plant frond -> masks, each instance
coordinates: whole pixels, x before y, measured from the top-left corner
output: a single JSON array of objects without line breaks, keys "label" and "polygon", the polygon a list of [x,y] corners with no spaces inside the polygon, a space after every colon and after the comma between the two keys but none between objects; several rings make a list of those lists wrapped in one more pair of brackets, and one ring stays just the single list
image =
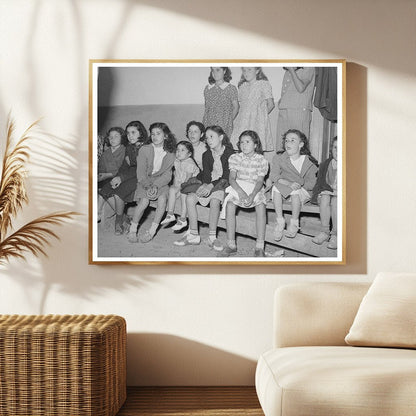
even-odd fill
[{"label": "plant frond", "polygon": [[13,233],[0,243],[0,264],[6,263],[11,257],[24,258],[24,253],[29,252],[36,256],[41,255],[47,256],[44,248],[50,244],[50,238],[60,239],[54,231],[50,229],[51,226],[60,225],[66,220],[71,218],[76,215],[80,215],[76,212],[66,211],[64,212],[58,212],[43,216],[29,222]]},{"label": "plant frond", "polygon": [[7,132],[5,153],[3,159],[0,186],[0,236],[5,235],[7,231],[12,225],[12,219],[28,200],[25,185],[25,181],[27,174],[25,166],[29,158],[29,149],[26,142],[31,136],[31,131],[38,122],[37,120],[29,126],[18,140],[13,147],[13,137],[15,129],[15,124],[12,118],[9,116],[7,127]]}]

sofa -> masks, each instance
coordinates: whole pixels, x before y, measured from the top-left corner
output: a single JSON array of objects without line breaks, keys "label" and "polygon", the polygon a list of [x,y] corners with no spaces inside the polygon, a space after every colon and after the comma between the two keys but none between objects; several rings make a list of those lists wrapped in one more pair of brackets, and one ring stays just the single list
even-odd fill
[{"label": "sofa", "polygon": [[363,283],[306,283],[283,286],[276,290],[274,301],[273,349],[262,354],[258,361],[255,381],[257,394],[265,416],[359,416],[407,416],[416,415],[416,323],[415,319],[416,275],[405,275],[383,274],[377,277],[372,285]]}]

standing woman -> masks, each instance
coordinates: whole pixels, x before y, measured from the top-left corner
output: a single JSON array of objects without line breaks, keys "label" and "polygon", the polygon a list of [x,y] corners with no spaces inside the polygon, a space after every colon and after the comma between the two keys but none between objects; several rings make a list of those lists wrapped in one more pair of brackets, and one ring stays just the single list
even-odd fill
[{"label": "standing woman", "polygon": [[204,90],[205,106],[205,110],[203,118],[203,124],[206,126],[216,125],[221,127],[227,135],[229,138],[233,130],[233,121],[239,111],[238,96],[238,92],[236,87],[229,82],[232,80],[231,71],[229,67],[211,67],[208,83]]},{"label": "standing woman", "polygon": [[232,145],[236,148],[240,136],[242,132],[248,130],[255,131],[260,138],[263,150],[264,152],[274,151],[274,143],[272,138],[269,114],[275,107],[271,85],[261,67],[243,67],[241,79],[239,83],[238,97],[240,110],[235,120],[233,132],[231,138]]}]

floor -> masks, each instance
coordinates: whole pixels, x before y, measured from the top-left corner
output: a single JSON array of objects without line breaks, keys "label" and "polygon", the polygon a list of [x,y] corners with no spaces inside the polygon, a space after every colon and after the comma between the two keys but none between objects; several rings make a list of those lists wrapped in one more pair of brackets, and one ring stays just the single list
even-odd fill
[{"label": "floor", "polygon": [[240,387],[128,387],[127,392],[127,399],[117,416],[136,416],[140,415],[155,416],[238,416],[264,416],[258,401],[254,387],[238,386]]}]

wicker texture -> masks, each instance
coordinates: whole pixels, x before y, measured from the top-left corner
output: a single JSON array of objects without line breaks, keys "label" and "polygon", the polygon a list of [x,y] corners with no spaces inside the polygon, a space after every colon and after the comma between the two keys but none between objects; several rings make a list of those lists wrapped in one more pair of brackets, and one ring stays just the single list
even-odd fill
[{"label": "wicker texture", "polygon": [[126,324],[123,318],[113,315],[41,315],[35,316],[13,315],[0,315],[0,415],[49,416],[65,415],[74,416],[114,416],[118,411],[126,399]]}]

